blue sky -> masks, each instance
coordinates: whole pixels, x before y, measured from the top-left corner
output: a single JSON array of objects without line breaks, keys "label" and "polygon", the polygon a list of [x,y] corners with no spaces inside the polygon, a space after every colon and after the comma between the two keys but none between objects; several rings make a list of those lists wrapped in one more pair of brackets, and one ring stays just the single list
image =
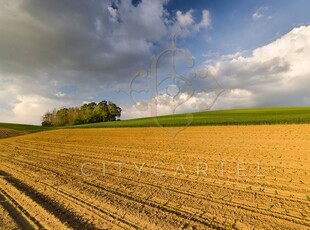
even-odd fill
[{"label": "blue sky", "polygon": [[[201,11],[206,8],[211,14],[212,27],[207,31],[203,31],[198,35],[182,40],[181,45],[188,48],[199,57],[203,53],[213,52],[223,54],[228,54],[240,51],[252,50],[258,47],[265,45],[287,33],[295,27],[308,24],[310,20],[310,16],[309,12],[310,6],[310,2],[306,0],[296,1],[285,0],[281,1],[277,0],[271,1],[238,0],[232,1],[221,0],[215,1],[204,1],[194,0],[192,1],[171,1],[167,6],[168,11],[172,13],[178,10],[185,12],[194,9],[193,16],[198,22],[201,18]],[[262,16],[255,21],[253,15],[257,12]]]},{"label": "blue sky", "polygon": [[[206,106],[216,102],[211,109],[221,109],[250,107],[309,105],[310,96],[305,86],[309,83],[309,61],[310,2],[306,0],[288,1],[221,0],[215,1],[144,0],[134,1],[129,0],[81,1],[14,0],[0,2],[0,28],[2,35],[0,42],[0,120],[6,122],[15,122],[39,124],[41,115],[48,110],[65,106],[77,106],[90,101],[112,100],[123,108],[123,119],[145,116],[150,116],[151,100],[155,99],[159,114],[168,114],[174,112],[187,112],[204,110]],[[130,83],[137,72],[143,69],[150,73],[150,66],[153,58],[162,51],[171,46],[171,32],[176,32],[176,46],[193,57],[195,64],[193,69],[181,68],[184,79],[169,80],[159,86],[156,98],[151,98],[152,92],[149,84],[151,80],[150,75],[145,78],[138,77],[133,85],[133,89],[139,89],[132,98],[123,92],[129,90]],[[169,54],[160,60],[159,78],[170,77],[170,58]],[[217,99],[217,91],[209,92],[217,86],[216,81],[224,91]],[[178,55],[179,66],[185,64],[183,55]],[[178,89],[178,95],[171,96],[171,88]],[[148,110],[144,111],[138,105],[145,102]],[[171,112],[171,105],[177,102],[180,105]],[[198,77],[192,79],[194,72]]]}]

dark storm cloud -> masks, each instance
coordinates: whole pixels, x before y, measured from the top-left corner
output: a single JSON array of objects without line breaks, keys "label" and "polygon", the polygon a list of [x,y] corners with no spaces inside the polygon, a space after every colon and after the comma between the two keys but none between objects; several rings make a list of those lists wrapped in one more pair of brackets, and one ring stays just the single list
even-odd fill
[{"label": "dark storm cloud", "polygon": [[137,64],[146,61],[151,54],[152,46],[151,42],[159,40],[166,32],[166,28],[161,18],[164,9],[160,2],[154,3],[148,1],[135,7],[129,1],[118,5],[120,21],[112,21],[113,17],[110,13],[108,8],[113,4],[108,1],[55,1],[29,0],[19,2],[15,1],[3,3],[0,25],[1,30],[0,47],[1,72],[7,74],[26,75],[32,78],[44,78],[44,74],[50,78],[58,81],[103,84],[110,80],[117,81],[127,78],[130,73],[137,69]]},{"label": "dark storm cloud", "polygon": [[[0,79],[4,84],[4,89],[0,95],[2,103],[1,108],[2,120],[7,120],[7,118],[17,116],[17,110],[21,111],[34,104],[42,110],[38,112],[28,111],[34,116],[30,122],[39,121],[40,113],[48,108],[71,104],[75,105],[79,104],[94,93],[99,94],[109,91],[114,91],[117,86],[128,83],[137,71],[148,66],[153,53],[162,38],[167,35],[167,27],[164,21],[164,1],[152,1],[146,0],[134,5],[129,0],[123,1],[99,1],[91,0],[83,1],[61,0],[2,0],[0,4]],[[76,89],[72,91],[62,92],[64,87]]]}]

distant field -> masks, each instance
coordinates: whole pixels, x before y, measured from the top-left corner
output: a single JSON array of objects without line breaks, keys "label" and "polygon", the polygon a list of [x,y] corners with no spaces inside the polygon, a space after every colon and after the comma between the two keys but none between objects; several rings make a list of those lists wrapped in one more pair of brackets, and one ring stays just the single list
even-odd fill
[{"label": "distant field", "polygon": [[[150,117],[135,119],[110,122],[104,122],[88,124],[60,127],[44,127],[35,125],[0,123],[0,127],[14,129],[20,131],[31,133],[62,128],[93,128],[116,127],[155,127],[159,124],[162,126],[184,126],[188,125],[192,126],[229,125],[251,125],[274,124],[310,124],[310,107],[280,107],[278,108],[266,108],[244,109],[222,110],[202,112],[198,112],[189,114],[179,114],[154,117],[155,118]],[[192,115],[192,119],[188,117]]]},{"label": "distant field", "polygon": [[[179,114],[157,117],[159,124],[163,126],[184,126],[188,124],[192,126],[217,125],[248,125],[271,124],[305,124],[310,123],[310,107],[283,107],[279,108],[267,108],[245,109],[223,110],[192,113],[193,117],[192,123],[187,118],[188,114]],[[144,127],[157,126],[156,122],[154,122],[154,118],[150,117],[146,118],[143,118],[113,122],[105,122],[72,126],[68,128],[86,128],[109,127]]]},{"label": "distant field", "polygon": [[18,124],[10,123],[0,123],[0,128],[5,128],[12,129],[29,133],[33,133],[43,131],[50,130],[53,128],[39,126],[35,125]]}]

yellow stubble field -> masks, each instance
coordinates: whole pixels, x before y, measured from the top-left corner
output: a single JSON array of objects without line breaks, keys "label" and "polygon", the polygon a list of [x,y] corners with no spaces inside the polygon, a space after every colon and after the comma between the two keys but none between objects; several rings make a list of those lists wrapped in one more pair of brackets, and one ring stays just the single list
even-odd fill
[{"label": "yellow stubble field", "polygon": [[222,126],[188,127],[177,134],[174,139],[170,134],[178,128],[115,128],[56,130],[9,138],[0,140],[0,225],[7,229],[16,229],[21,227],[39,229],[310,229],[310,125],[263,125],[261,126]]}]

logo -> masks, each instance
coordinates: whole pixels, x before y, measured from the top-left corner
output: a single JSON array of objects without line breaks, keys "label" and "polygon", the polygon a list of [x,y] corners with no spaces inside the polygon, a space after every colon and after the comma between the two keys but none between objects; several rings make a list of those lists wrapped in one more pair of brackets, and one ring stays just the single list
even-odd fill
[{"label": "logo", "polygon": [[[138,111],[149,111],[155,125],[163,129],[173,140],[174,146],[176,135],[192,124],[195,116],[191,113],[186,113],[183,121],[177,116],[168,120],[161,116],[164,107],[166,114],[173,115],[179,114],[178,110],[189,108],[198,112],[210,110],[215,103],[220,94],[224,91],[215,78],[206,67],[196,70],[194,67],[194,57],[187,51],[176,46],[175,40],[176,34],[172,33],[172,45],[161,52],[152,59],[150,71],[142,70],[138,71],[132,80],[126,93]],[[147,102],[136,99],[134,95],[142,92],[148,93],[149,97]],[[144,88],[137,88],[137,82],[147,82],[148,86]],[[183,67],[179,63],[184,64]],[[161,71],[163,69],[168,71]]]}]

